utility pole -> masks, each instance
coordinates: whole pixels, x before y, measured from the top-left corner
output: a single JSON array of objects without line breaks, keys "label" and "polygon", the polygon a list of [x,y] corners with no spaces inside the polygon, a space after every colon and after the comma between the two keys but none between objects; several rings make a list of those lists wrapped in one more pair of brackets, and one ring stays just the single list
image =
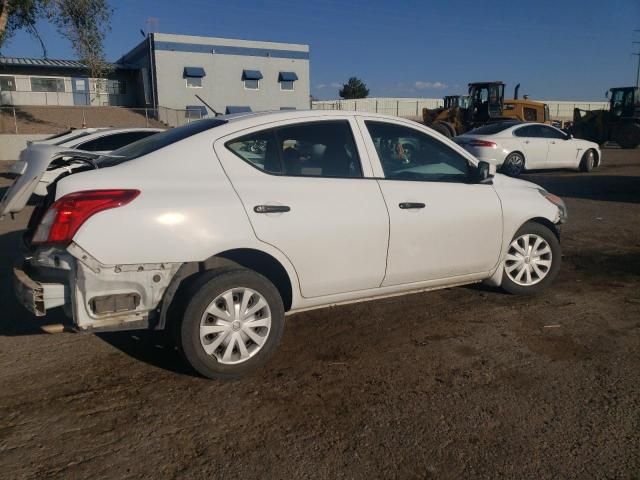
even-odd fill
[{"label": "utility pole", "polygon": [[[640,52],[636,52],[638,53],[633,53],[633,55],[638,57],[638,62],[636,78],[636,88],[640,87]],[[636,44],[640,44],[640,41],[633,41],[634,46]],[[640,33],[640,30],[634,30],[634,33]]]}]

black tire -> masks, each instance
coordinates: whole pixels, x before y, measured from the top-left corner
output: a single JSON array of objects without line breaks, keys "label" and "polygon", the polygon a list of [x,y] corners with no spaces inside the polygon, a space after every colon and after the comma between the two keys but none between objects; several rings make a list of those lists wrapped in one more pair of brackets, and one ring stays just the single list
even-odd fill
[{"label": "black tire", "polygon": [[[511,252],[511,243],[524,235],[534,235],[541,238],[549,247],[551,252],[550,257],[551,264],[545,276],[536,283],[529,285],[522,285],[512,280],[507,272],[507,268],[512,264],[507,256],[503,262],[503,273],[501,287],[506,291],[512,294],[521,295],[534,295],[540,293],[550,286],[557,276],[560,269],[562,252],[558,237],[547,227],[541,224],[534,222],[527,222],[516,232],[508,249],[507,255]],[[544,245],[540,245],[539,249],[544,247]]]},{"label": "black tire", "polygon": [[624,123],[616,128],[613,139],[622,149],[635,149],[640,143],[640,123],[630,123]]},{"label": "black tire", "polygon": [[[187,362],[200,374],[208,378],[227,380],[238,378],[248,374],[265,364],[276,349],[281,339],[284,328],[284,306],[278,290],[267,278],[253,271],[245,269],[226,269],[206,272],[192,284],[185,294],[186,308],[179,327],[176,331],[178,335],[177,344]],[[247,288],[259,293],[267,303],[270,311],[271,325],[264,342],[254,355],[238,364],[224,364],[217,357],[206,353],[200,339],[200,328],[206,308],[220,295],[235,288]]]},{"label": "black tire", "polygon": [[450,130],[447,126],[441,123],[437,123],[433,124],[432,129],[448,138],[452,138],[454,136]]},{"label": "black tire", "polygon": [[506,158],[501,167],[501,172],[509,176],[514,177],[518,177],[525,169],[525,159],[523,155],[519,152],[511,152]]},{"label": "black tire", "polygon": [[590,172],[596,167],[597,163],[597,159],[596,152],[592,149],[588,149],[583,155],[580,164],[580,170],[586,173]]}]

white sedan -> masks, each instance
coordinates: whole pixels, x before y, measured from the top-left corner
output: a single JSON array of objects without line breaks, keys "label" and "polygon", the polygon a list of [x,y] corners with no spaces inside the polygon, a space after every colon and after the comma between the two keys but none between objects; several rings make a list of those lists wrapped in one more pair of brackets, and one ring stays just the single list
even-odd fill
[{"label": "white sedan", "polygon": [[[29,142],[26,149],[21,152],[19,160],[13,163],[10,168],[11,173],[21,175],[26,169],[26,165],[32,155],[33,149],[43,145],[55,147],[60,151],[72,149],[77,149],[92,152],[97,155],[106,154],[165,130],[160,128],[132,127],[128,128],[92,128],[74,129],[55,135],[43,140]],[[50,168],[42,175],[34,192],[37,195],[42,196],[47,195],[49,185],[63,172],[69,172],[83,163],[81,162],[63,164],[59,169]]]},{"label": "white sedan", "polygon": [[[549,287],[558,273],[562,256],[557,227],[567,216],[563,201],[532,183],[505,177],[449,140],[418,123],[389,116],[338,111],[289,111],[246,114],[201,120],[144,139],[104,157],[76,150],[74,161],[85,165],[57,180],[34,212],[24,239],[28,247],[21,264],[14,270],[15,290],[22,304],[37,316],[43,316],[53,308],[63,306],[78,331],[92,332],[129,329],[170,329],[189,364],[207,377],[228,378],[244,375],[265,362],[274,351],[283,332],[285,313],[484,281],[514,294],[535,294]],[[0,216],[21,211],[42,174],[70,153],[40,145],[0,204]],[[406,321],[401,311],[395,321]]]},{"label": "white sedan", "polygon": [[601,154],[598,144],[585,140],[577,139],[554,127],[539,123],[526,123],[505,121],[485,125],[453,139],[456,142],[479,159],[492,163],[505,174],[516,177],[526,170],[566,168],[589,172],[601,164]]},{"label": "white sedan", "polygon": [[32,142],[29,145],[36,143],[41,144],[56,145],[61,147],[77,149],[99,153],[107,153],[116,150],[136,141],[165,130],[160,128],[140,127],[115,128],[110,127],[91,128],[73,129],[60,133],[43,140]]}]

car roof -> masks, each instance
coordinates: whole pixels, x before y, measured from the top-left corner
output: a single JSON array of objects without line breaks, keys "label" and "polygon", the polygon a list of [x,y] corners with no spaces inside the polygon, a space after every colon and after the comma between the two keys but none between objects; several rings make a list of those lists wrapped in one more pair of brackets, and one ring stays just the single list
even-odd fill
[{"label": "car roof", "polygon": [[216,119],[226,120],[230,124],[256,119],[259,119],[265,123],[282,120],[290,120],[310,118],[340,116],[352,117],[359,116],[373,117],[388,120],[411,122],[414,121],[405,118],[389,115],[359,111],[343,110],[315,110],[306,109],[304,110],[277,110],[253,112],[246,112],[217,116]]}]

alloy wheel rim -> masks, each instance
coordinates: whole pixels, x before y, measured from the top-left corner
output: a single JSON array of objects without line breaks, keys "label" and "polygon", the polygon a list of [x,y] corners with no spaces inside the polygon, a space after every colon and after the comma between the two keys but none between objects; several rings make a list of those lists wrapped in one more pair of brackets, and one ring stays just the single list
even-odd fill
[{"label": "alloy wheel rim", "polygon": [[509,164],[509,169],[510,173],[515,174],[519,173],[521,171],[522,165],[522,159],[519,155],[515,155],[511,157]]},{"label": "alloy wheel rim", "polygon": [[509,247],[505,260],[505,272],[510,279],[515,283],[522,286],[529,286],[537,284],[545,278],[550,271],[552,263],[552,253],[551,248],[547,241],[540,236],[533,234],[524,234],[513,240]]},{"label": "alloy wheel rim", "polygon": [[200,327],[200,342],[206,354],[215,357],[218,362],[229,365],[243,363],[257,354],[265,344],[271,330],[271,313],[269,305],[265,298],[258,292],[249,288],[241,287],[228,290],[217,296],[207,307],[201,318]]},{"label": "alloy wheel rim", "polygon": [[591,150],[588,154],[587,160],[589,168],[590,169],[592,169],[593,168],[595,164],[594,158],[594,154]]}]

